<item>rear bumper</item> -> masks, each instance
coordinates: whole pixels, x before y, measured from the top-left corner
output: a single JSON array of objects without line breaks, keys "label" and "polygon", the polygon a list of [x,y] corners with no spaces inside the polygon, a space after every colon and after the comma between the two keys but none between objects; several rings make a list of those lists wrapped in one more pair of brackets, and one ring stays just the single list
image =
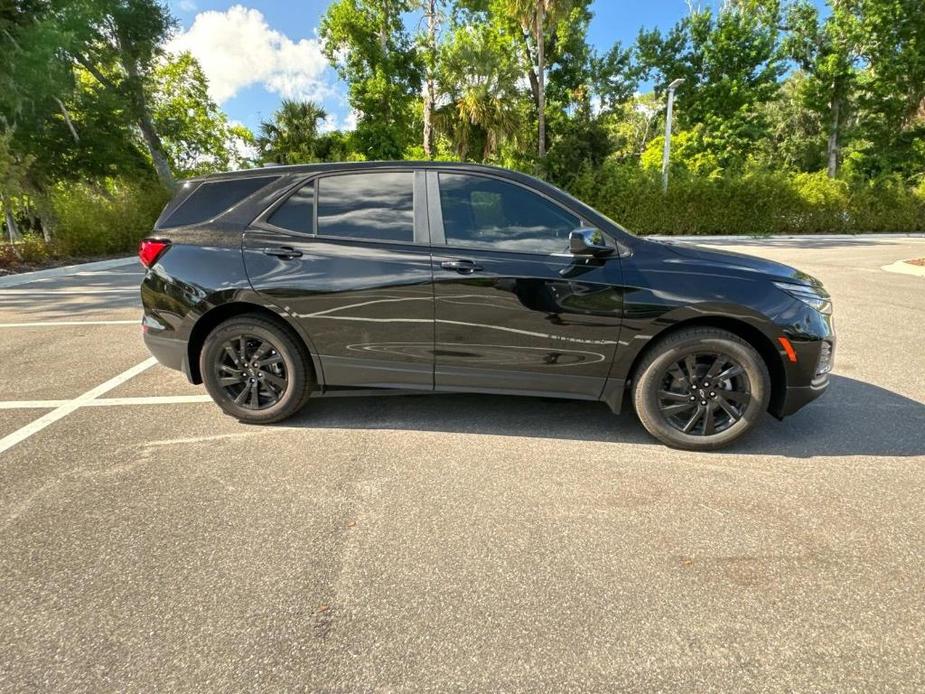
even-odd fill
[{"label": "rear bumper", "polygon": [[184,341],[160,336],[145,332],[144,337],[145,344],[150,353],[156,358],[159,363],[169,368],[183,372],[187,378],[191,380],[188,357],[187,343]]}]

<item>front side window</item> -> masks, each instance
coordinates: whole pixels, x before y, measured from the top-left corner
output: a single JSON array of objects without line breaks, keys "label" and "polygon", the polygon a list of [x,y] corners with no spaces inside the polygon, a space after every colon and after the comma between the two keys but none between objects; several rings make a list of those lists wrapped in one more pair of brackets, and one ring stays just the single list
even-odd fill
[{"label": "front side window", "polygon": [[414,239],[413,171],[399,172],[379,172],[330,176],[319,179],[317,193],[318,235],[411,243]]},{"label": "front side window", "polygon": [[493,178],[461,174],[439,173],[441,205],[447,245],[547,254],[568,252],[569,233],[580,226],[580,220],[545,198],[517,185]]}]

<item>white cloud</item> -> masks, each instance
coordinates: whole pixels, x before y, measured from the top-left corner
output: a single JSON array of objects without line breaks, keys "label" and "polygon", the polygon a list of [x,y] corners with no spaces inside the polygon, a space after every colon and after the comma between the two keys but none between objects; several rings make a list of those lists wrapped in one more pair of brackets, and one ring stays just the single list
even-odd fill
[{"label": "white cloud", "polygon": [[220,104],[233,97],[240,89],[260,83],[268,90],[287,98],[320,100],[332,93],[332,87],[324,80],[327,63],[317,39],[303,39],[295,42],[282,33],[271,28],[260,11],[235,4],[225,12],[208,11],[197,14],[190,28],[173,37],[166,48],[172,52],[189,51],[200,63],[209,81],[210,95]]},{"label": "white cloud", "polygon": [[338,130],[345,132],[356,130],[357,121],[359,116],[358,112],[354,110],[350,110],[344,117],[342,121],[338,119],[336,114],[329,113],[319,127],[320,133],[326,133]]},{"label": "white cloud", "polygon": [[179,5],[180,10],[191,13],[197,10],[198,6],[195,0],[180,0]]},{"label": "white cloud", "polygon": [[319,132],[325,133],[331,132],[337,130],[337,119],[335,115],[329,113],[321,123],[320,122]]},{"label": "white cloud", "polygon": [[356,129],[359,116],[359,112],[355,110],[351,109],[345,118],[343,123],[342,130],[347,131],[352,131]]},{"label": "white cloud", "polygon": [[[248,162],[252,162],[257,160],[259,153],[258,148],[242,139],[237,137],[231,137],[225,144],[230,151],[232,156],[232,163],[236,168],[244,165]],[[246,127],[241,121],[231,120],[229,124],[235,126],[242,127]]]}]

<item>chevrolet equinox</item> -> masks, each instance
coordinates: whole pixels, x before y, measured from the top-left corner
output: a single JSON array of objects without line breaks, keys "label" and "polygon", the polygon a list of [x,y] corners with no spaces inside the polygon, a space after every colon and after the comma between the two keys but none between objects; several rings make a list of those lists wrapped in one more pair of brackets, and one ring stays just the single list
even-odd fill
[{"label": "chevrolet equinox", "polygon": [[746,433],[768,412],[779,418],[792,414],[827,389],[835,344],[829,296],[817,280],[788,266],[748,256],[642,239],[556,187],[526,175],[494,167],[435,162],[367,162],[272,167],[186,180],[138,250],[146,272],[142,285],[144,339],[151,353],[164,365],[182,371],[192,383],[202,383],[222,410],[246,423],[273,423],[295,414],[315,395],[395,390],[510,394],[603,401],[617,414],[627,401],[651,434],[670,446],[696,450],[718,449]]}]

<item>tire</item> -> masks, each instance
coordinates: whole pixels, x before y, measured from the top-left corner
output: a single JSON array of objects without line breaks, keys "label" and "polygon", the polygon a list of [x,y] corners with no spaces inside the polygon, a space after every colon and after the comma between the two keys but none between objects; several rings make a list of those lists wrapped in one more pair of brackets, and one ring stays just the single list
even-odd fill
[{"label": "tire", "polygon": [[[751,345],[736,335],[720,329],[706,328],[688,328],[671,335],[656,343],[637,368],[632,391],[633,404],[640,421],[649,433],[671,447],[697,451],[716,450],[733,442],[752,429],[767,409],[771,388],[770,378],[766,364]],[[692,389],[688,375],[692,368],[697,382]],[[701,417],[691,424],[699,411]]]},{"label": "tire", "polygon": [[[225,413],[245,423],[268,424],[281,421],[300,411],[307,402],[314,383],[308,352],[301,340],[289,330],[270,320],[256,314],[244,314],[230,319],[218,325],[205,339],[200,357],[200,371],[208,393]],[[246,359],[242,360],[242,337],[244,352]]]}]

